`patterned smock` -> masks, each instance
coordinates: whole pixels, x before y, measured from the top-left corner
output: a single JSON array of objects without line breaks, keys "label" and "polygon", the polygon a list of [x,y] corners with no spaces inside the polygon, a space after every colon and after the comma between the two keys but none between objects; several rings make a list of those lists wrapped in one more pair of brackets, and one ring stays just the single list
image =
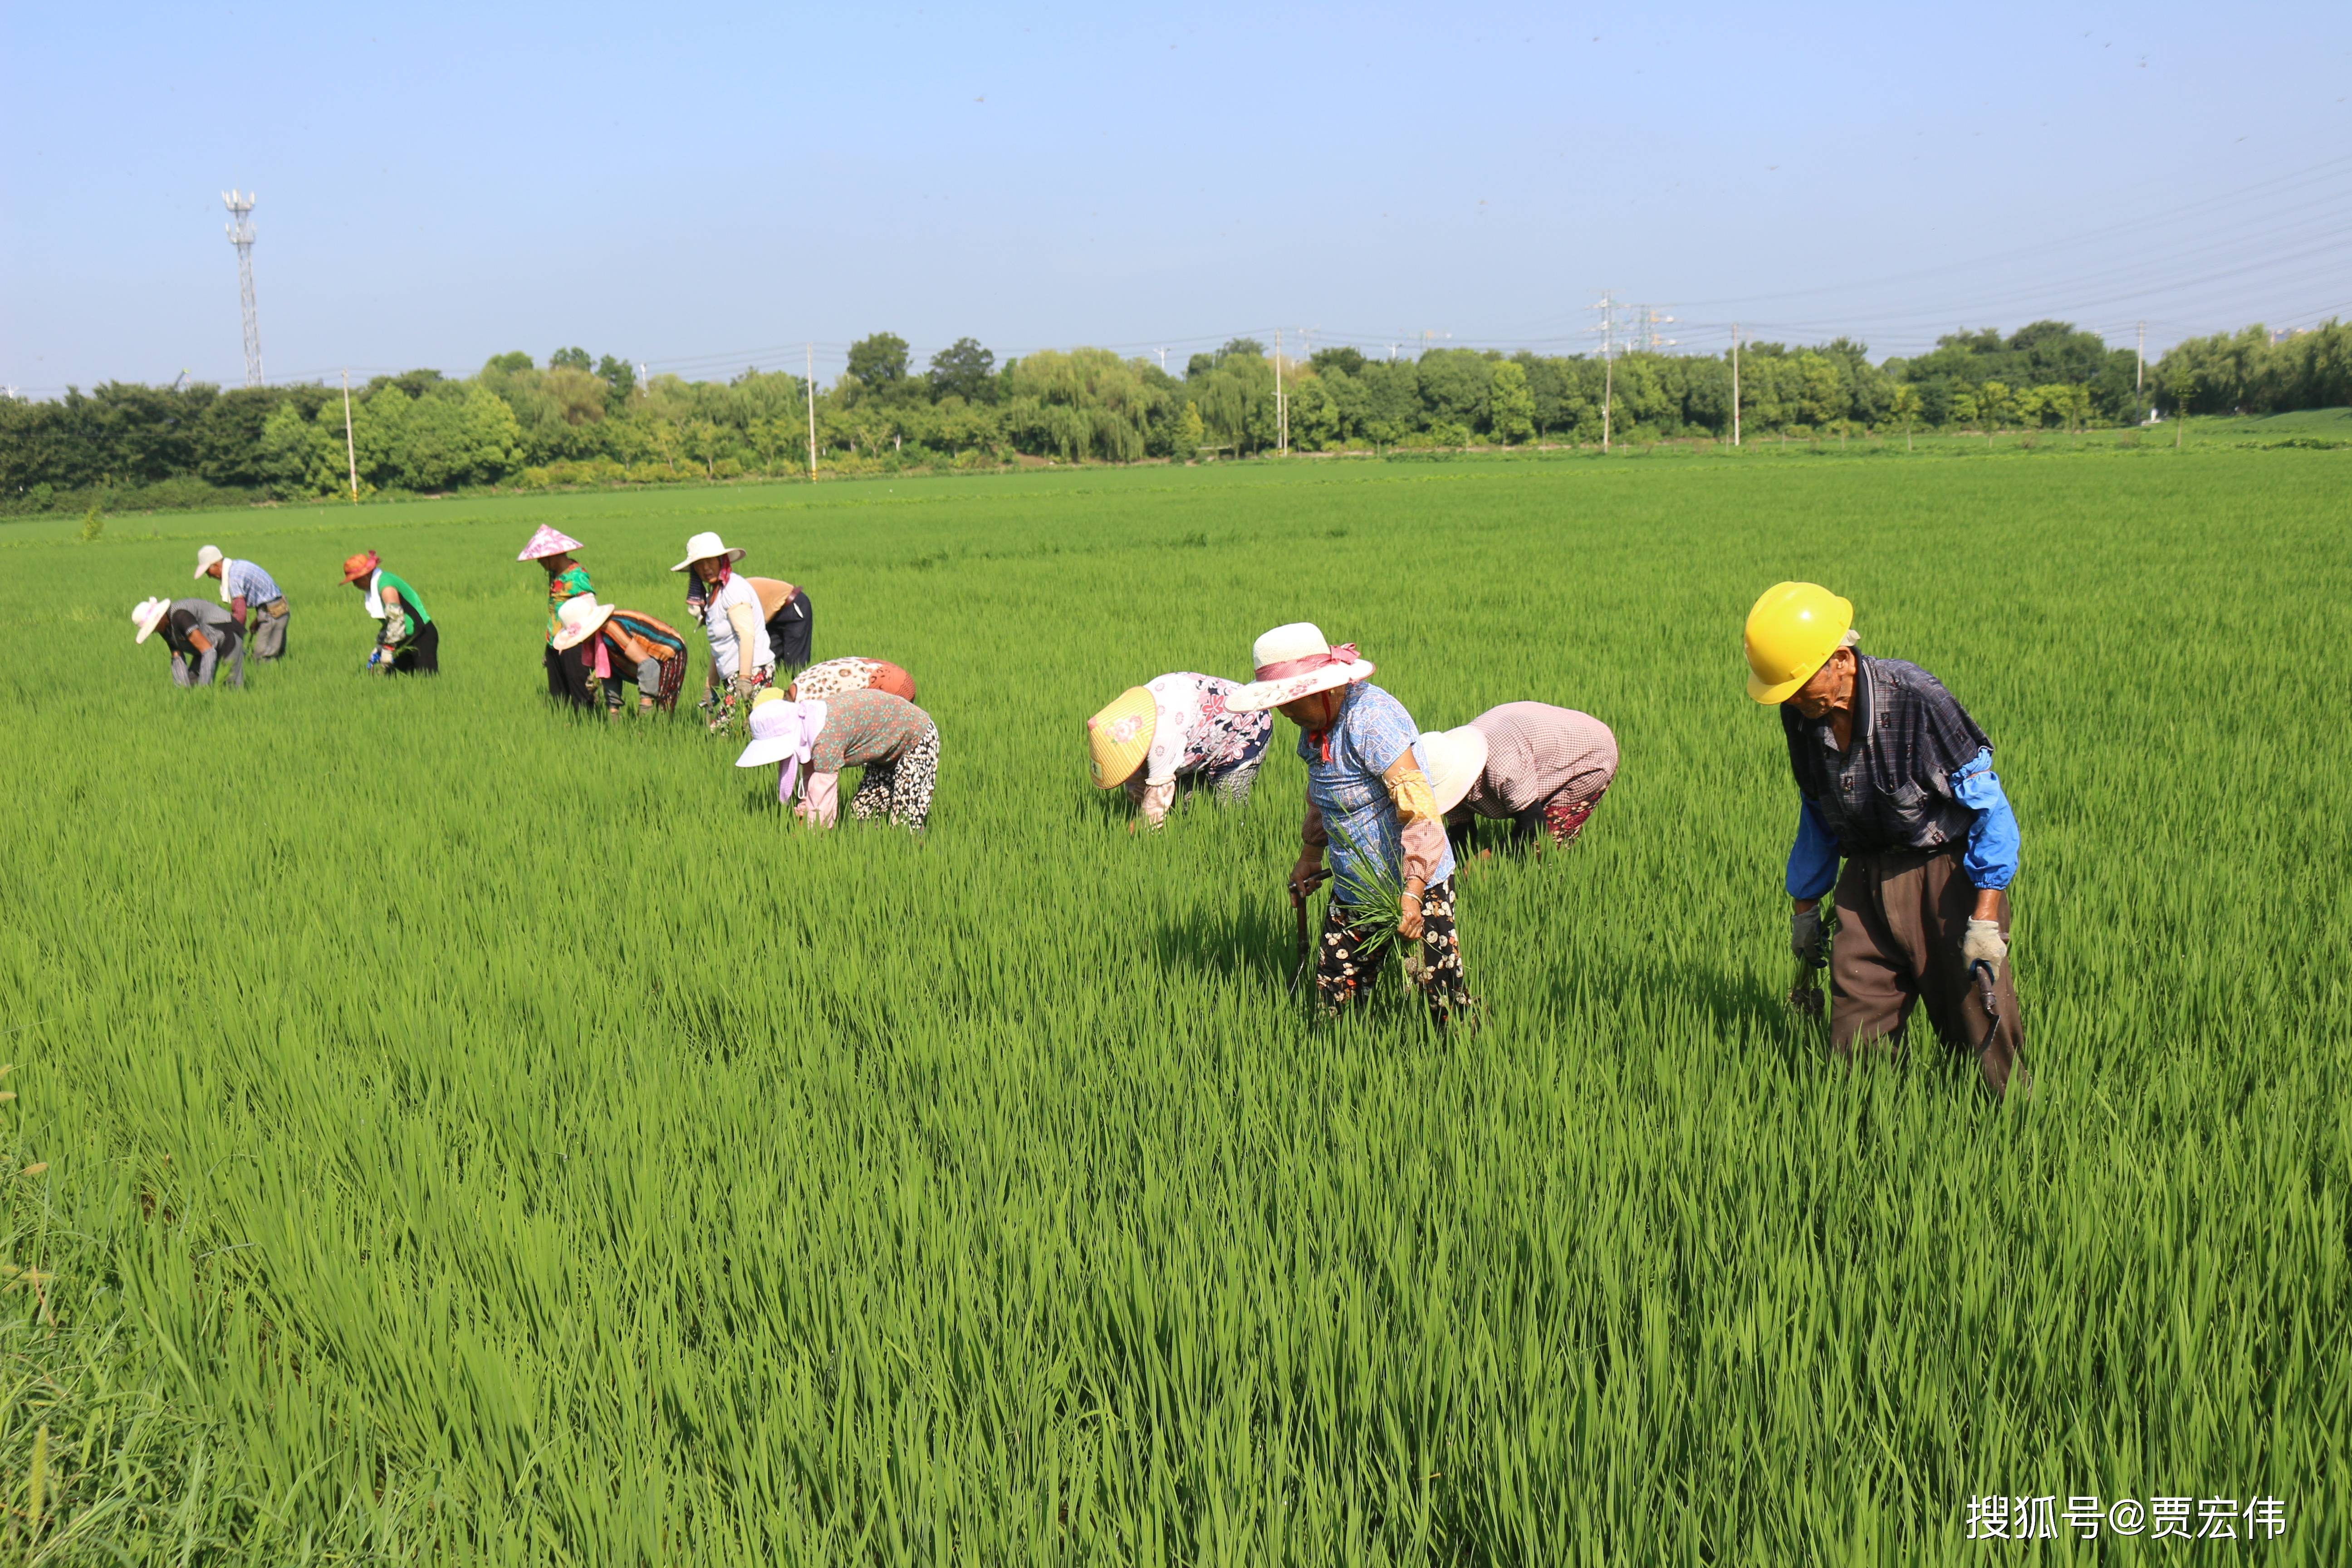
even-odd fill
[{"label": "patterned smock", "polygon": [[[1418,731],[1411,715],[1394,697],[1367,681],[1346,686],[1339,710],[1328,731],[1302,732],[1297,752],[1307,766],[1307,796],[1328,841],[1337,900],[1354,902],[1349,891],[1377,881],[1401,881],[1404,874],[1404,847],[1399,813],[1383,775],[1408,751],[1426,773],[1427,764],[1417,745]],[[1452,876],[1455,864],[1450,845],[1443,847],[1426,879],[1433,888]],[[1359,849],[1373,862],[1363,865]],[[1435,842],[1445,844],[1441,828]]]},{"label": "patterned smock", "polygon": [[553,637],[562,628],[559,611],[563,603],[575,596],[593,594],[589,574],[584,567],[577,563],[550,577],[548,586],[548,610],[547,640],[551,644]]}]

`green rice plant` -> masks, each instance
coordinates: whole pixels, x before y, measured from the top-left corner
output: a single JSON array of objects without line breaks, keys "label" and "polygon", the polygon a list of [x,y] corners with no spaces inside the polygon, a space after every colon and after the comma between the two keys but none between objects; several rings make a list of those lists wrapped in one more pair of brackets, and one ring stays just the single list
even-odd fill
[{"label": "green rice plant", "polygon": [[[1902,1563],[2151,1557],[2169,1542],[1992,1546],[1967,1536],[1980,1495],[2283,1499],[2285,1532],[2228,1549],[2285,1565],[2352,1560],[2347,992],[2350,731],[2339,721],[2352,585],[2339,453],[2149,449],[1928,460],[1926,457],[1255,465],[525,497],[176,516],[83,550],[71,513],[0,525],[0,606],[16,651],[0,712],[15,786],[0,853],[0,1011],[17,1100],[0,1104],[0,1258],[44,1284],[0,1292],[0,1492],[20,1511],[43,1428],[44,1540],[72,1563]],[[1275,747],[1248,803],[1132,837],[1082,777],[1080,725],[1110,694],[1166,669],[1244,674],[1257,633],[1299,617],[1358,642],[1424,729],[1528,697],[1589,710],[1616,730],[1624,766],[1570,858],[1467,859],[1454,887],[1481,1030],[1437,1037],[1404,1006],[1321,1030],[1286,997],[1304,767]],[[2025,834],[2013,952],[2037,1092],[2030,1108],[1989,1103],[1967,1054],[1927,1048],[1850,1076],[1790,1046],[1782,867],[1795,810],[1780,724],[1744,696],[1738,622],[1760,585],[1795,575],[1853,597],[1867,647],[1934,670],[1987,730]],[[511,556],[541,521],[580,537],[601,598],[677,621],[678,547],[707,528],[812,592],[821,656],[871,653],[912,670],[943,741],[929,832],[793,830],[772,786],[689,720],[616,727],[550,710],[542,695],[543,578]],[[178,690],[123,612],[181,590],[204,542],[262,563],[291,595],[290,655],[235,690]],[[444,630],[437,682],[360,678],[369,623],[336,564],[369,546],[420,589]]]}]

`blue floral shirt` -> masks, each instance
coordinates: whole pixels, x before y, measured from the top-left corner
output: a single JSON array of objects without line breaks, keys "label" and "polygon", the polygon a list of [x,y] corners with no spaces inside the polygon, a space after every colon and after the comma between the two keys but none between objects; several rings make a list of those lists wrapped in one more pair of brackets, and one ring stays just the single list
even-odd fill
[{"label": "blue floral shirt", "polygon": [[[1401,882],[1402,868],[1402,826],[1382,774],[1409,750],[1426,773],[1427,764],[1417,745],[1418,730],[1411,715],[1394,697],[1376,686],[1360,681],[1347,687],[1339,711],[1328,732],[1302,731],[1297,752],[1307,764],[1307,798],[1318,808],[1329,838],[1330,862],[1342,902],[1349,888],[1364,885],[1357,854],[1349,847],[1351,842],[1373,860],[1375,879]],[[1450,843],[1429,880],[1433,886],[1452,877],[1455,864]]]}]

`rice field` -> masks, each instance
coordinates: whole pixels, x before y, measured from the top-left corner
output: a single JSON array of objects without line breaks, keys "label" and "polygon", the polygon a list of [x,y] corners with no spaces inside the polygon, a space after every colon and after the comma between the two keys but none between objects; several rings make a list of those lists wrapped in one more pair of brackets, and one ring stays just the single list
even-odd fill
[{"label": "rice field", "polygon": [[[2352,469],[2340,453],[2144,450],[1990,460],[1410,462],[1106,471],[312,509],[0,527],[1,724],[15,791],[0,852],[0,1531],[11,1561],[83,1563],[1830,1563],[2352,1558],[2352,1150],[2347,1002]],[[1585,709],[1616,729],[1624,769],[1571,854],[1465,864],[1460,921],[1483,1030],[1438,1037],[1401,994],[1341,1026],[1312,1026],[1286,989],[1300,769],[1286,724],[1245,812],[1186,811],[1149,838],[1086,782],[1080,722],[1123,688],[1171,669],[1244,675],[1255,635],[1297,617],[1353,639],[1427,730],[1522,697]],[[2026,837],[2014,949],[2036,1097],[2000,1108],[1933,1045],[1848,1079],[1790,1013],[1781,866],[1796,812],[1777,721],[1745,698],[1738,626],[1758,590],[1796,576],[1853,596],[1866,647],[1934,669],[1990,732]],[[579,536],[602,598],[677,620],[685,537],[712,528],[814,599],[817,656],[876,655],[912,670],[944,739],[930,833],[803,830],[689,723],[611,728],[550,710],[539,668],[544,578],[512,555],[542,521]],[[178,691],[126,617],[138,597],[183,595],[200,542],[260,561],[292,595],[291,658],[236,691]],[[438,682],[363,681],[370,623],[335,563],[367,546],[419,588],[444,629]],[[2074,1544],[2072,1499],[2280,1500],[2279,1534]],[[1969,1540],[1984,1495],[2055,1498],[2056,1540]]]}]

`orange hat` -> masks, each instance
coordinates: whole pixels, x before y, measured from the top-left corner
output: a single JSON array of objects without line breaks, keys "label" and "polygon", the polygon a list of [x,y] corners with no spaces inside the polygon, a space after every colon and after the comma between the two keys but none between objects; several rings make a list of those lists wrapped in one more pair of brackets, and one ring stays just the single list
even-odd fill
[{"label": "orange hat", "polygon": [[376,570],[379,564],[379,555],[373,550],[350,557],[343,563],[342,583],[348,584]]}]

